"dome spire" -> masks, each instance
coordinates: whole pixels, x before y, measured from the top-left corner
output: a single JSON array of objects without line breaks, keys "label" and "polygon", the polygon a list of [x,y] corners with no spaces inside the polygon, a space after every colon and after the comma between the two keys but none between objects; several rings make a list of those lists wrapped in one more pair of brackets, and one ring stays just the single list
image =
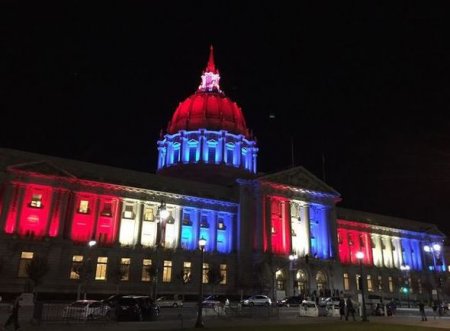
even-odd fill
[{"label": "dome spire", "polygon": [[214,50],[212,45],[210,45],[210,52],[208,61],[207,66],[205,70],[205,72],[209,72],[213,73],[218,74],[218,72],[215,66],[214,57]]},{"label": "dome spire", "polygon": [[216,68],[214,58],[214,50],[212,44],[210,47],[210,52],[207,65],[201,77],[201,83],[198,89],[199,92],[217,92],[222,93],[219,83],[220,79],[219,70]]}]

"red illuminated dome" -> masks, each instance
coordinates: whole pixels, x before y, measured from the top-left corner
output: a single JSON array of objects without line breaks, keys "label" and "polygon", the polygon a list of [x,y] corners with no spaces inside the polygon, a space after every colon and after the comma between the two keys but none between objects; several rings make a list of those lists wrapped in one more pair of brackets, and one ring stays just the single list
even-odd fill
[{"label": "red illuminated dome", "polygon": [[191,131],[200,129],[215,130],[225,130],[231,133],[243,135],[248,138],[250,137],[243,114],[240,107],[234,102],[224,95],[220,88],[219,83],[220,77],[214,63],[213,49],[211,45],[209,60],[206,68],[202,76],[202,81],[196,93],[192,95],[179,104],[168,125],[167,132],[173,134],[183,130]]}]

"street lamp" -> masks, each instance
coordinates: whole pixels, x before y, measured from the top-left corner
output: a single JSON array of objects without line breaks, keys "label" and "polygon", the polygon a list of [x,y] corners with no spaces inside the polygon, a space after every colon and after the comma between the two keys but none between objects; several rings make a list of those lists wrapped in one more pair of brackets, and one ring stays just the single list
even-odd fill
[{"label": "street lamp", "polygon": [[439,304],[440,301],[439,292],[439,283],[440,281],[438,272],[437,267],[437,261],[435,260],[440,259],[439,258],[441,251],[442,246],[438,243],[434,243],[430,245],[424,245],[423,248],[424,251],[431,254],[433,259],[433,272],[435,277],[434,277],[436,288],[436,298]]},{"label": "street lamp", "polygon": [[364,254],[361,250],[356,253],[356,257],[359,261],[360,267],[360,277],[361,281],[360,283],[360,287],[362,298],[362,321],[368,321],[366,311],[365,299],[364,286],[363,264],[362,262],[364,258]]},{"label": "street lamp", "polygon": [[161,201],[159,208],[158,206],[158,211],[156,219],[156,231],[157,231],[155,247],[156,251],[156,255],[154,273],[154,282],[153,297],[155,301],[157,299],[158,285],[159,276],[160,254],[160,248],[164,242],[165,231],[162,231],[161,227],[163,222],[169,217],[169,211],[167,210],[165,202]]},{"label": "street lamp", "polygon": [[197,320],[195,326],[195,328],[203,328],[204,326],[202,318],[202,312],[203,290],[203,269],[204,255],[204,251],[206,244],[206,238],[205,240],[202,236],[198,241],[199,248],[201,252],[200,266],[199,271],[200,269],[199,282],[199,286],[198,305],[198,309]]},{"label": "street lamp", "polygon": [[410,308],[409,292],[410,292],[411,285],[409,281],[409,276],[410,266],[408,265],[402,265],[401,264],[400,269],[405,272],[406,281],[403,283],[407,284],[407,287],[402,287],[403,291],[401,291],[407,295],[407,300],[408,308]]},{"label": "street lamp", "polygon": [[290,266],[289,264],[290,269],[292,272],[292,281],[293,291],[293,295],[296,295],[295,290],[295,270],[294,266],[296,261],[297,261],[298,257],[296,254],[290,254],[289,256]]}]

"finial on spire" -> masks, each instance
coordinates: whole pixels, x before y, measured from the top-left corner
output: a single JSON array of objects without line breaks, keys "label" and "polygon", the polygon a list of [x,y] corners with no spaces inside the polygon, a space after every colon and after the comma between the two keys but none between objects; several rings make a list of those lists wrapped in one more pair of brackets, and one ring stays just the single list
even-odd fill
[{"label": "finial on spire", "polygon": [[214,57],[214,50],[212,45],[210,45],[210,52],[208,61],[207,66],[205,72],[207,72],[218,73],[215,66]]},{"label": "finial on spire", "polygon": [[198,89],[199,91],[206,92],[217,92],[222,93],[219,85],[220,77],[219,72],[215,66],[214,57],[214,50],[212,44],[210,47],[210,52],[207,65],[201,77],[202,81]]}]

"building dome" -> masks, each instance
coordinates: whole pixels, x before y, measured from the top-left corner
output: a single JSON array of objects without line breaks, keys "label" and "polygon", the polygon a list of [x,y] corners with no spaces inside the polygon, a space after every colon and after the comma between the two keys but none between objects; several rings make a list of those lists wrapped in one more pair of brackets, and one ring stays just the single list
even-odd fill
[{"label": "building dome", "polygon": [[214,63],[213,48],[211,47],[208,63],[201,77],[201,83],[196,92],[180,103],[168,124],[167,130],[158,142],[158,159],[157,172],[162,174],[211,182],[228,183],[238,178],[250,178],[256,174],[258,149],[256,143],[248,129],[242,112],[239,106],[224,95],[219,86],[220,77],[219,72]]},{"label": "building dome", "polygon": [[244,135],[246,137],[250,137],[243,114],[239,106],[222,93],[217,92],[199,91],[189,97],[180,103],[172,117],[167,129],[167,133],[172,134],[184,130],[188,131],[201,129],[214,130],[225,130],[231,133]]},{"label": "building dome", "polygon": [[166,133],[173,134],[183,130],[189,131],[201,129],[214,130],[225,130],[234,134],[241,134],[249,139],[249,134],[243,114],[240,107],[234,102],[224,95],[219,86],[220,75],[218,70],[215,66],[212,45],[207,66],[202,75],[202,81],[196,93],[190,96],[179,104],[168,125]]}]

